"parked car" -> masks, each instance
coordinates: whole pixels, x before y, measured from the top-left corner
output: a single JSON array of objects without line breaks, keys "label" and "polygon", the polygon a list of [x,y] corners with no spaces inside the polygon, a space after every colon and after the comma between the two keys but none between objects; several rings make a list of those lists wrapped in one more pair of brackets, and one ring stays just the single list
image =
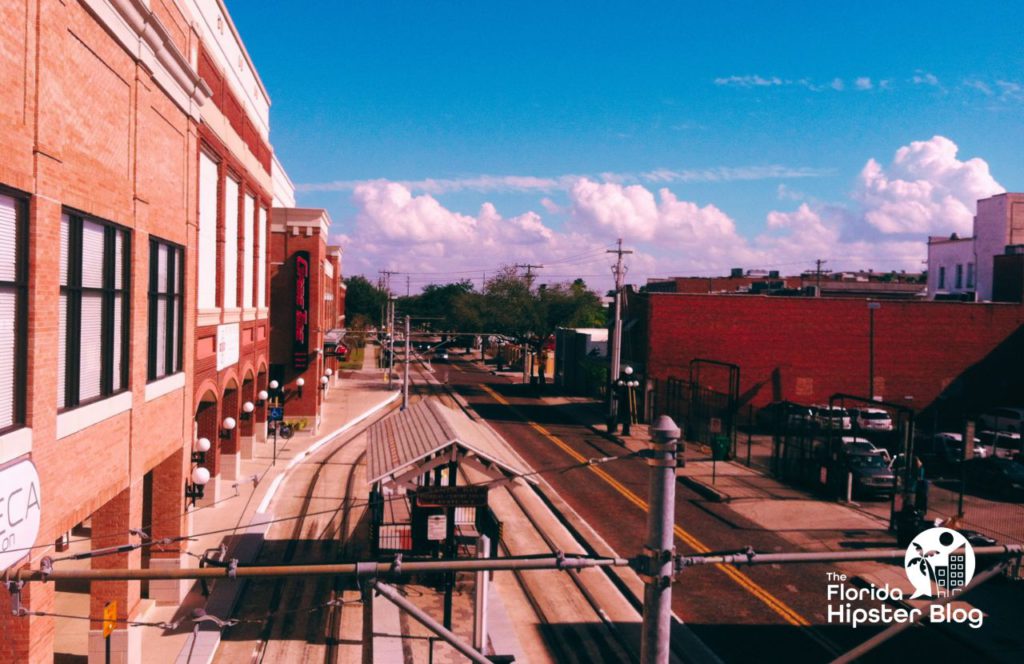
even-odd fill
[{"label": "parked car", "polygon": [[[942,474],[953,470],[958,467],[964,458],[963,439],[962,434],[953,432],[942,432],[929,436],[923,436],[915,440],[914,449],[914,454],[920,458],[924,464],[926,473],[933,476]],[[972,458],[985,458],[988,454],[988,449],[983,446],[979,437],[973,439]]]},{"label": "parked car", "polygon": [[852,425],[855,430],[887,432],[893,431],[894,427],[893,421],[889,413],[883,409],[873,408],[850,409]]},{"label": "parked car", "polygon": [[852,426],[851,419],[848,411],[844,407],[823,405],[813,405],[812,409],[816,425],[821,428],[843,430],[851,430]]},{"label": "parked car", "polygon": [[763,430],[776,430],[776,428],[798,428],[808,425],[811,421],[811,412],[809,407],[787,401],[777,401],[769,404],[760,409],[756,416],[756,422],[758,427]]},{"label": "parked car", "polygon": [[447,362],[449,359],[449,351],[447,347],[442,346],[437,348],[433,351],[433,361],[438,362]]},{"label": "parked car", "polygon": [[997,495],[1001,498],[1007,500],[1024,500],[1024,464],[1005,458],[987,458],[985,459],[974,459],[968,462],[966,468],[967,479],[969,488]]},{"label": "parked car", "polygon": [[1024,431],[1024,408],[1012,407],[1002,407],[1000,408],[994,408],[980,415],[977,420],[977,428],[998,431],[1020,432]]},{"label": "parked car", "polygon": [[979,445],[984,448],[986,457],[1013,458],[1022,452],[1022,442],[1020,433],[1005,431],[982,431],[978,433]]},{"label": "parked car", "polygon": [[889,452],[883,448],[879,448],[866,439],[853,436],[843,436],[841,439],[843,454],[877,454],[883,457],[887,464],[891,461]]},{"label": "parked car", "polygon": [[889,495],[893,492],[895,485],[895,473],[889,467],[889,463],[878,453],[863,453],[858,451],[844,454],[844,472],[853,473],[853,495]]}]

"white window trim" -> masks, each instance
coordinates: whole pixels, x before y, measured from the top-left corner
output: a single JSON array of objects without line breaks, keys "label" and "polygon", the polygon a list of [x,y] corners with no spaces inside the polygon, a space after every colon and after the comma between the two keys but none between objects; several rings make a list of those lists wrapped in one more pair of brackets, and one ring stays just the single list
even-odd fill
[{"label": "white window trim", "polygon": [[145,401],[148,402],[183,388],[185,384],[185,373],[182,371],[154,381],[146,385],[145,396]]},{"label": "white window trim", "polygon": [[131,410],[132,406],[132,391],[126,391],[106,399],[59,414],[57,418],[57,429],[56,436],[58,440],[64,438],[124,412]]},{"label": "white window trim", "polygon": [[197,314],[197,319],[196,323],[197,327],[202,327],[216,325],[220,324],[221,320],[221,310],[217,308],[215,309],[200,309]]},{"label": "white window trim", "polygon": [[33,435],[32,429],[28,427],[22,427],[6,434],[0,437],[0,465],[24,455],[30,453],[32,449]]}]

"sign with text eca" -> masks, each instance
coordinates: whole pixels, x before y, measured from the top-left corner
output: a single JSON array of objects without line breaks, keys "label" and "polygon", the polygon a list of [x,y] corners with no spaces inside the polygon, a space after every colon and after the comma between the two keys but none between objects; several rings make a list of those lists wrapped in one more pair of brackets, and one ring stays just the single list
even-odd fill
[{"label": "sign with text eca", "polygon": [[309,316],[310,264],[309,251],[299,251],[294,254],[295,283],[294,302],[293,366],[297,371],[305,370],[308,365],[309,341]]},{"label": "sign with text eca", "polygon": [[33,546],[39,533],[41,516],[40,480],[33,463],[29,460],[23,460],[0,470],[0,572],[26,557],[29,547]]}]

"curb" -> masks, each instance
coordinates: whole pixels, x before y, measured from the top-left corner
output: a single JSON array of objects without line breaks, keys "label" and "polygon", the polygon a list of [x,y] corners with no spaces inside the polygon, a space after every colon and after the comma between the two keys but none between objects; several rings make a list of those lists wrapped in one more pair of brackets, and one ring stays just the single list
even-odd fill
[{"label": "curb", "polygon": [[706,499],[715,502],[728,502],[731,500],[728,495],[698,480],[686,475],[677,475],[677,481],[683,484]]}]

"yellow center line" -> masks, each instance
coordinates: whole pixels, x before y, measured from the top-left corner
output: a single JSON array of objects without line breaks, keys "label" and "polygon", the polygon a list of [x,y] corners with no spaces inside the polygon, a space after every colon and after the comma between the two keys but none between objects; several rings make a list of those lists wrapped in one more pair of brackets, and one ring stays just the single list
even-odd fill
[{"label": "yellow center line", "polygon": [[[716,564],[715,567],[724,573],[731,579],[758,599],[792,625],[802,627],[810,627],[809,621],[742,572],[728,565]],[[587,467],[630,502],[646,513],[649,509],[648,504],[634,492],[617,481],[601,468],[594,466]],[[538,423],[526,420],[531,427],[579,462],[584,463],[588,460]],[[676,524],[674,528],[675,535],[698,553],[707,553],[712,550],[699,540]],[[502,405],[511,406],[509,402],[487,385],[481,384],[482,389]]]}]

